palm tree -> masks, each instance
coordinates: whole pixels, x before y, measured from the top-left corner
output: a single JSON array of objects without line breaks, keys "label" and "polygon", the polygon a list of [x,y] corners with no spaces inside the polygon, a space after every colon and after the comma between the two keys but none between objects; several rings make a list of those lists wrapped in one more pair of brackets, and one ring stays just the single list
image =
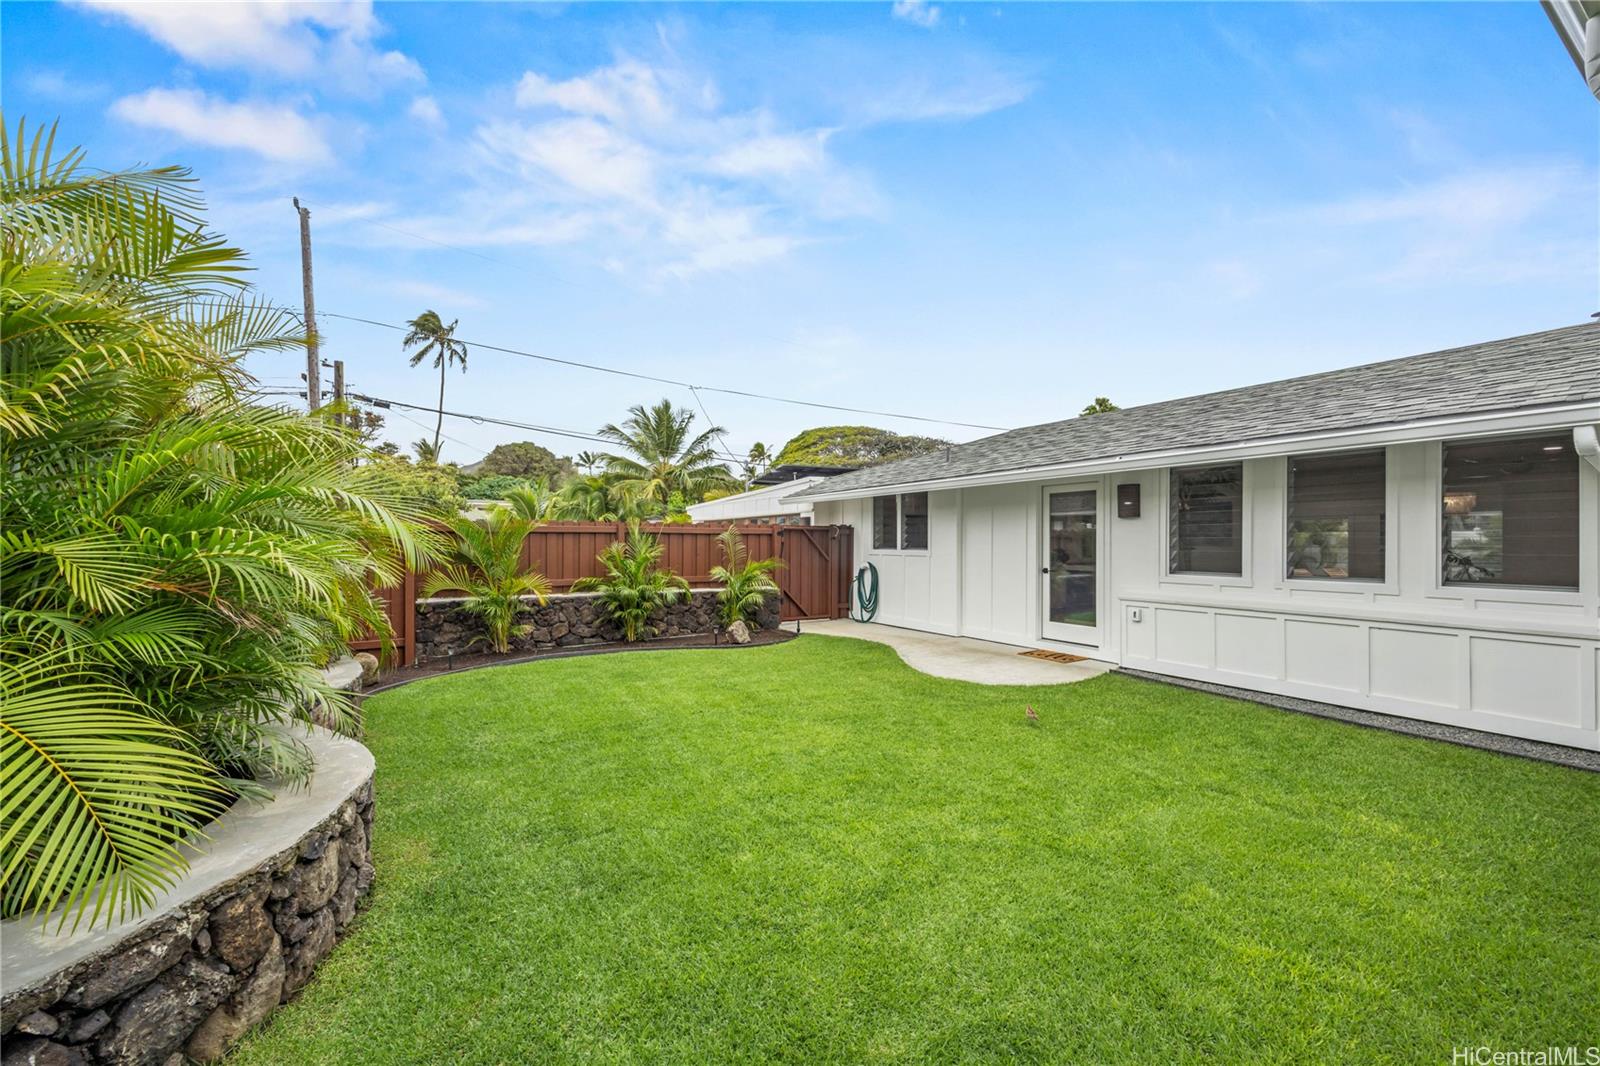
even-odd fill
[{"label": "palm tree", "polygon": [[504,493],[505,507],[534,526],[556,519],[561,510],[562,501],[559,495],[550,489],[548,479],[540,478],[530,484],[513,488]]},{"label": "palm tree", "polygon": [[426,437],[417,439],[412,445],[413,451],[417,457],[417,461],[422,464],[437,465],[439,454],[439,447],[437,441],[429,441]]},{"label": "palm tree", "polygon": [[772,459],[771,452],[765,444],[758,441],[751,445],[743,465],[743,477],[746,487],[750,486],[756,478],[770,466]]},{"label": "palm tree", "polygon": [[454,320],[446,327],[439,316],[434,310],[427,310],[408,322],[409,330],[402,342],[403,351],[420,344],[419,349],[411,356],[409,364],[413,369],[429,356],[433,357],[432,365],[440,371],[439,410],[433,444],[433,462],[437,461],[440,449],[445,388],[445,372],[450,363],[458,363],[464,373],[466,369],[468,349],[464,342],[455,339],[454,332],[459,320]]},{"label": "palm tree", "polygon": [[625,642],[633,642],[656,632],[649,619],[657,610],[690,595],[690,586],[686,580],[669,569],[657,566],[665,551],[657,537],[641,532],[638,521],[630,521],[627,541],[610,544],[596,557],[606,572],[604,577],[579,578],[571,587],[574,592],[595,591],[604,614],[622,628]]},{"label": "palm tree", "polygon": [[81,150],[57,154],[52,130],[32,135],[19,123],[14,144],[0,127],[0,210],[7,264],[0,286],[0,461],[0,588],[0,917],[62,909],[62,922],[122,918],[150,902],[186,865],[178,843],[237,794],[269,795],[268,778],[306,779],[311,752],[297,737],[319,703],[335,726],[354,728],[349,698],[331,691],[316,668],[345,641],[368,631],[388,636],[388,622],[371,589],[392,584],[429,557],[419,513],[377,464],[356,464],[365,452],[353,434],[323,418],[255,403],[242,362],[252,352],[297,350],[305,339],[291,316],[253,294],[240,279],[245,255],[207,228],[189,172],[177,167],[108,173],[86,167]]},{"label": "palm tree", "polygon": [[495,507],[482,524],[460,515],[447,521],[456,541],[446,563],[428,575],[422,585],[422,595],[432,597],[451,589],[466,593],[465,610],[483,617],[491,649],[500,654],[508,653],[510,637],[525,632],[527,627],[513,624],[526,595],[534,597],[542,606],[551,590],[550,582],[538,572],[520,572],[523,540],[535,525],[509,508]]},{"label": "palm tree", "polygon": [[784,563],[776,558],[750,561],[744,538],[731,526],[717,537],[724,564],[710,568],[710,577],[721,585],[717,595],[721,620],[726,627],[753,616],[765,602],[767,596],[779,590],[771,575]]},{"label": "palm tree", "polygon": [[600,457],[605,465],[605,476],[632,497],[653,502],[665,508],[676,490],[689,502],[698,502],[707,490],[738,483],[727,466],[718,461],[713,443],[726,432],[716,425],[691,438],[691,428],[695,419],[693,412],[675,407],[665,398],[649,409],[637,404],[629,409],[629,416],[621,425],[607,424],[597,434],[621,446],[627,454],[604,453]]}]

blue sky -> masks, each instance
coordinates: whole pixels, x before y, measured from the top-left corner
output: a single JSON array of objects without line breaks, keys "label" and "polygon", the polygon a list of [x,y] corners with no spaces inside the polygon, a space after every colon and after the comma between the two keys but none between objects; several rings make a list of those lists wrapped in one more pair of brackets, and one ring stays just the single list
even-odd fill
[{"label": "blue sky", "polygon": [[[102,167],[183,162],[203,181],[216,225],[253,254],[260,289],[285,304],[299,301],[296,194],[313,209],[319,309],[398,323],[432,307],[476,340],[712,385],[1008,427],[1071,416],[1095,394],[1129,405],[1571,324],[1598,310],[1600,112],[1537,4],[992,5],[906,3],[529,7],[506,4],[6,4],[1,89],[8,119],[53,120]],[[688,391],[476,350],[466,376],[451,372],[447,407],[587,431],[661,395],[692,405]],[[335,320],[325,326],[325,355],[345,358],[353,388],[420,404],[433,403],[438,379],[407,367],[395,333]],[[862,421],[917,432],[918,424],[702,393],[734,452],[819,424]],[[445,458],[469,463],[498,441],[533,437],[563,453],[585,444],[447,419]],[[266,385],[293,382],[297,361],[289,354],[251,364]],[[408,443],[423,428],[392,416],[390,437]],[[983,431],[920,426],[959,441]]]}]

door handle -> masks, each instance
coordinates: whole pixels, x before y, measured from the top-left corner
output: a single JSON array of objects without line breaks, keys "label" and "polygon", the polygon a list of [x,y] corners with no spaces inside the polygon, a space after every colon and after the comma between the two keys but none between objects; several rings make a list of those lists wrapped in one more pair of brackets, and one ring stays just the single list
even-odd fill
[{"label": "door handle", "polygon": [[1047,566],[1041,569],[1041,574],[1051,574],[1051,568]]}]

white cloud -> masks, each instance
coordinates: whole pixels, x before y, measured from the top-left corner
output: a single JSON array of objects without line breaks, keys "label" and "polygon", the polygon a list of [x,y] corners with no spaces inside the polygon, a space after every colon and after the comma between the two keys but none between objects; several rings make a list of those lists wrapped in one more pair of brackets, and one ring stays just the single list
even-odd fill
[{"label": "white cloud", "polygon": [[445,124],[444,118],[441,110],[435,99],[430,96],[425,95],[414,98],[408,108],[407,114],[415,120],[428,127],[441,130]]},{"label": "white cloud", "polygon": [[535,181],[552,179],[560,187],[582,199],[620,199],[644,204],[653,200],[655,191],[654,154],[644,145],[608,125],[591,118],[573,117],[529,125],[506,122],[490,123],[479,132],[485,146],[513,161],[528,178]]},{"label": "white cloud", "polygon": [[[484,122],[476,134],[486,168],[510,171],[520,180],[522,196],[502,209],[509,224],[533,228],[541,238],[585,240],[614,245],[603,257],[615,269],[676,278],[743,267],[781,257],[811,238],[805,232],[813,220],[863,214],[877,206],[868,181],[842,167],[827,151],[832,129],[787,129],[768,110],[724,110],[714,84],[675,62],[653,65],[630,57],[564,80],[528,70],[516,85],[516,103],[527,115]],[[497,226],[469,227],[489,237]]]},{"label": "white cloud", "polygon": [[373,287],[382,291],[412,297],[419,301],[435,306],[445,306],[462,309],[480,309],[488,306],[487,302],[476,294],[429,282],[413,280],[381,282]]},{"label": "white cloud", "polygon": [[828,163],[826,144],[832,130],[813,130],[795,134],[773,134],[757,135],[730,145],[710,160],[709,170],[735,177],[771,175],[786,176],[824,170]]},{"label": "white cloud", "polygon": [[868,97],[863,98],[857,105],[860,120],[865,123],[918,121],[974,118],[1018,104],[1033,92],[1033,82],[999,70],[977,69],[964,72],[947,72],[937,75],[908,76]]},{"label": "white cloud", "polygon": [[894,0],[891,11],[894,17],[925,28],[931,28],[939,24],[941,14],[939,6],[929,4],[924,0]]},{"label": "white cloud", "polygon": [[[628,55],[564,78],[538,69],[525,71],[514,85],[514,110],[482,121],[473,131],[474,152],[463,154],[474,180],[435,212],[392,218],[396,227],[465,249],[578,243],[605,268],[648,279],[682,279],[709,272],[750,268],[830,237],[830,226],[879,213],[882,203],[869,175],[840,161],[835,148],[842,134],[879,122],[970,117],[1025,98],[1031,87],[977,58],[945,63],[918,76],[877,69],[869,74],[878,88],[871,110],[862,113],[858,92],[836,106],[842,121],[821,126],[787,122],[770,107],[729,108],[713,80],[682,58],[682,47],[663,29],[660,56],[652,61]],[[364,239],[387,240],[373,229]]]},{"label": "white cloud", "polygon": [[526,72],[516,88],[516,103],[525,108],[552,107],[569,113],[604,118],[620,125],[657,124],[670,120],[675,109],[666,96],[668,89],[660,72],[641,62],[624,59],[609,67],[602,68],[583,76],[555,83],[534,71]]},{"label": "white cloud", "polygon": [[137,125],[169,131],[194,142],[215,147],[244,149],[269,159],[287,163],[312,164],[327,162],[333,157],[329,146],[315,124],[289,107],[254,103],[236,103],[214,98],[198,90],[155,88],[114,101],[110,110],[114,116]]},{"label": "white cloud", "polygon": [[1316,208],[1318,214],[1334,223],[1357,225],[1416,223],[1447,227],[1490,228],[1518,223],[1544,210],[1554,199],[1568,195],[1580,181],[1576,167],[1559,164],[1514,166],[1468,172],[1388,192],[1364,195]]},{"label": "white cloud", "polygon": [[413,59],[399,52],[382,50],[373,41],[384,29],[374,15],[370,0],[323,0],[319,2],[288,2],[284,0],[253,0],[249,2],[127,2],[123,0],[74,0],[77,4],[129,22],[192,63],[213,68],[237,67],[292,78],[316,79],[350,91],[369,91],[375,86],[424,80],[423,71]]}]

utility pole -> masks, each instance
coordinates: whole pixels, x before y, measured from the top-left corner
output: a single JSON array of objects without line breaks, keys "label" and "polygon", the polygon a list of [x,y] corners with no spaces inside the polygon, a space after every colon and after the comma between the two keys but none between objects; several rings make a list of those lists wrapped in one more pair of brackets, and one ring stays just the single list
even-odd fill
[{"label": "utility pole", "polygon": [[345,388],[344,365],[343,360],[333,360],[333,385],[334,401],[341,412],[335,416],[335,423],[349,425],[352,429],[356,428],[355,419],[351,413],[344,410],[345,398]]},{"label": "utility pole", "polygon": [[300,206],[297,196],[293,202],[299,218],[303,283],[304,319],[306,330],[307,366],[306,376],[308,405],[310,411],[315,412],[321,405],[319,350],[314,302],[310,229],[310,210]]}]

